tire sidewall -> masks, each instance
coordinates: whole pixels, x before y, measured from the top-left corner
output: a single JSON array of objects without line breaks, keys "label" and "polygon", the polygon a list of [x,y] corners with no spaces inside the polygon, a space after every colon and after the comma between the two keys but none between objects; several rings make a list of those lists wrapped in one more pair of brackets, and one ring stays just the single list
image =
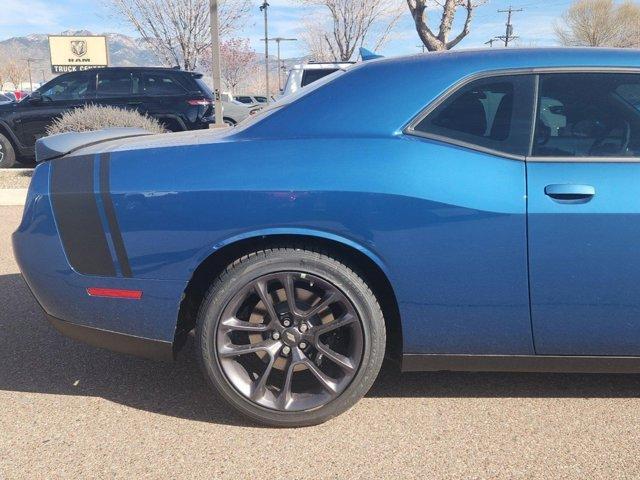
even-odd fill
[{"label": "tire sidewall", "polygon": [[[274,426],[303,426],[321,423],[347,410],[369,390],[380,368],[384,354],[385,340],[384,320],[374,296],[363,281],[354,272],[331,258],[311,252],[296,250],[273,250],[263,255],[257,254],[233,267],[229,274],[220,277],[212,289],[201,310],[198,321],[197,340],[199,356],[206,375],[226,401],[241,412],[260,422]],[[299,271],[322,278],[337,287],[351,302],[361,320],[364,338],[364,343],[361,361],[358,371],[352,381],[338,397],[318,408],[297,412],[281,412],[258,405],[243,397],[226,377],[215,354],[217,327],[224,308],[241,288],[261,276],[281,271]]]},{"label": "tire sidewall", "polygon": [[4,154],[0,162],[0,168],[7,168],[14,167],[17,163],[15,151],[11,142],[7,137],[0,133],[0,144],[2,148]]}]

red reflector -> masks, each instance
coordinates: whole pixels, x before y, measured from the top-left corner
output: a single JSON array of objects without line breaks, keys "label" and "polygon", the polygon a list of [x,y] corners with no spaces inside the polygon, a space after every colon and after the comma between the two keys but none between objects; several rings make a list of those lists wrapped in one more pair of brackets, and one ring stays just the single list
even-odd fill
[{"label": "red reflector", "polygon": [[133,299],[137,300],[141,299],[143,291],[137,290],[130,290],[116,289],[98,288],[90,287],[86,289],[89,296],[115,298]]}]

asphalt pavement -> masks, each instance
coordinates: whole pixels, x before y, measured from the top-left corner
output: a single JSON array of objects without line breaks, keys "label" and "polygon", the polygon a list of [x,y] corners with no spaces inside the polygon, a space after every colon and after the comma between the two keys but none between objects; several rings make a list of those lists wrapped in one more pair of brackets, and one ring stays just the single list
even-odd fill
[{"label": "asphalt pavement", "polygon": [[192,345],[176,363],[152,362],[101,350],[64,338],[50,327],[21,279],[11,251],[10,234],[19,222],[22,207],[0,207],[0,479],[81,478],[156,478],[261,479],[494,478],[604,479],[640,478],[640,375],[615,375],[424,373],[401,374],[388,364],[369,394],[353,410],[323,425],[301,430],[259,428],[230,411],[208,387],[194,359]]}]

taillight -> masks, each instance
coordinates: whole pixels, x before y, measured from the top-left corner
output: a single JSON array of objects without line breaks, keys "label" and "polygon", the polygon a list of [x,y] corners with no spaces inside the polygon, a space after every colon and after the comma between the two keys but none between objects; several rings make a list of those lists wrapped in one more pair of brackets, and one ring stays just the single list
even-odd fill
[{"label": "taillight", "polygon": [[206,106],[213,105],[213,101],[208,99],[191,99],[187,101],[188,104],[192,106]]}]

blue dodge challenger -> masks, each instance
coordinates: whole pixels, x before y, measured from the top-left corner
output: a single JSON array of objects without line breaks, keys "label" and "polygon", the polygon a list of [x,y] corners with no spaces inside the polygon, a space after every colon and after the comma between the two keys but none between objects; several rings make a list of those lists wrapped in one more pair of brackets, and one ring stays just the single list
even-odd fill
[{"label": "blue dodge challenger", "polygon": [[52,324],[65,335],[114,350],[154,358],[173,358],[192,330],[205,375],[229,404],[255,420],[280,427],[317,424],[345,411],[368,391],[385,356],[399,360],[404,370],[461,370],[597,372],[640,372],[640,52],[628,50],[568,49],[502,50],[495,49],[372,60],[333,74],[274,105],[235,129],[150,136],[133,129],[53,136],[37,144],[38,159],[21,224],[13,237],[14,251],[24,277]]}]

